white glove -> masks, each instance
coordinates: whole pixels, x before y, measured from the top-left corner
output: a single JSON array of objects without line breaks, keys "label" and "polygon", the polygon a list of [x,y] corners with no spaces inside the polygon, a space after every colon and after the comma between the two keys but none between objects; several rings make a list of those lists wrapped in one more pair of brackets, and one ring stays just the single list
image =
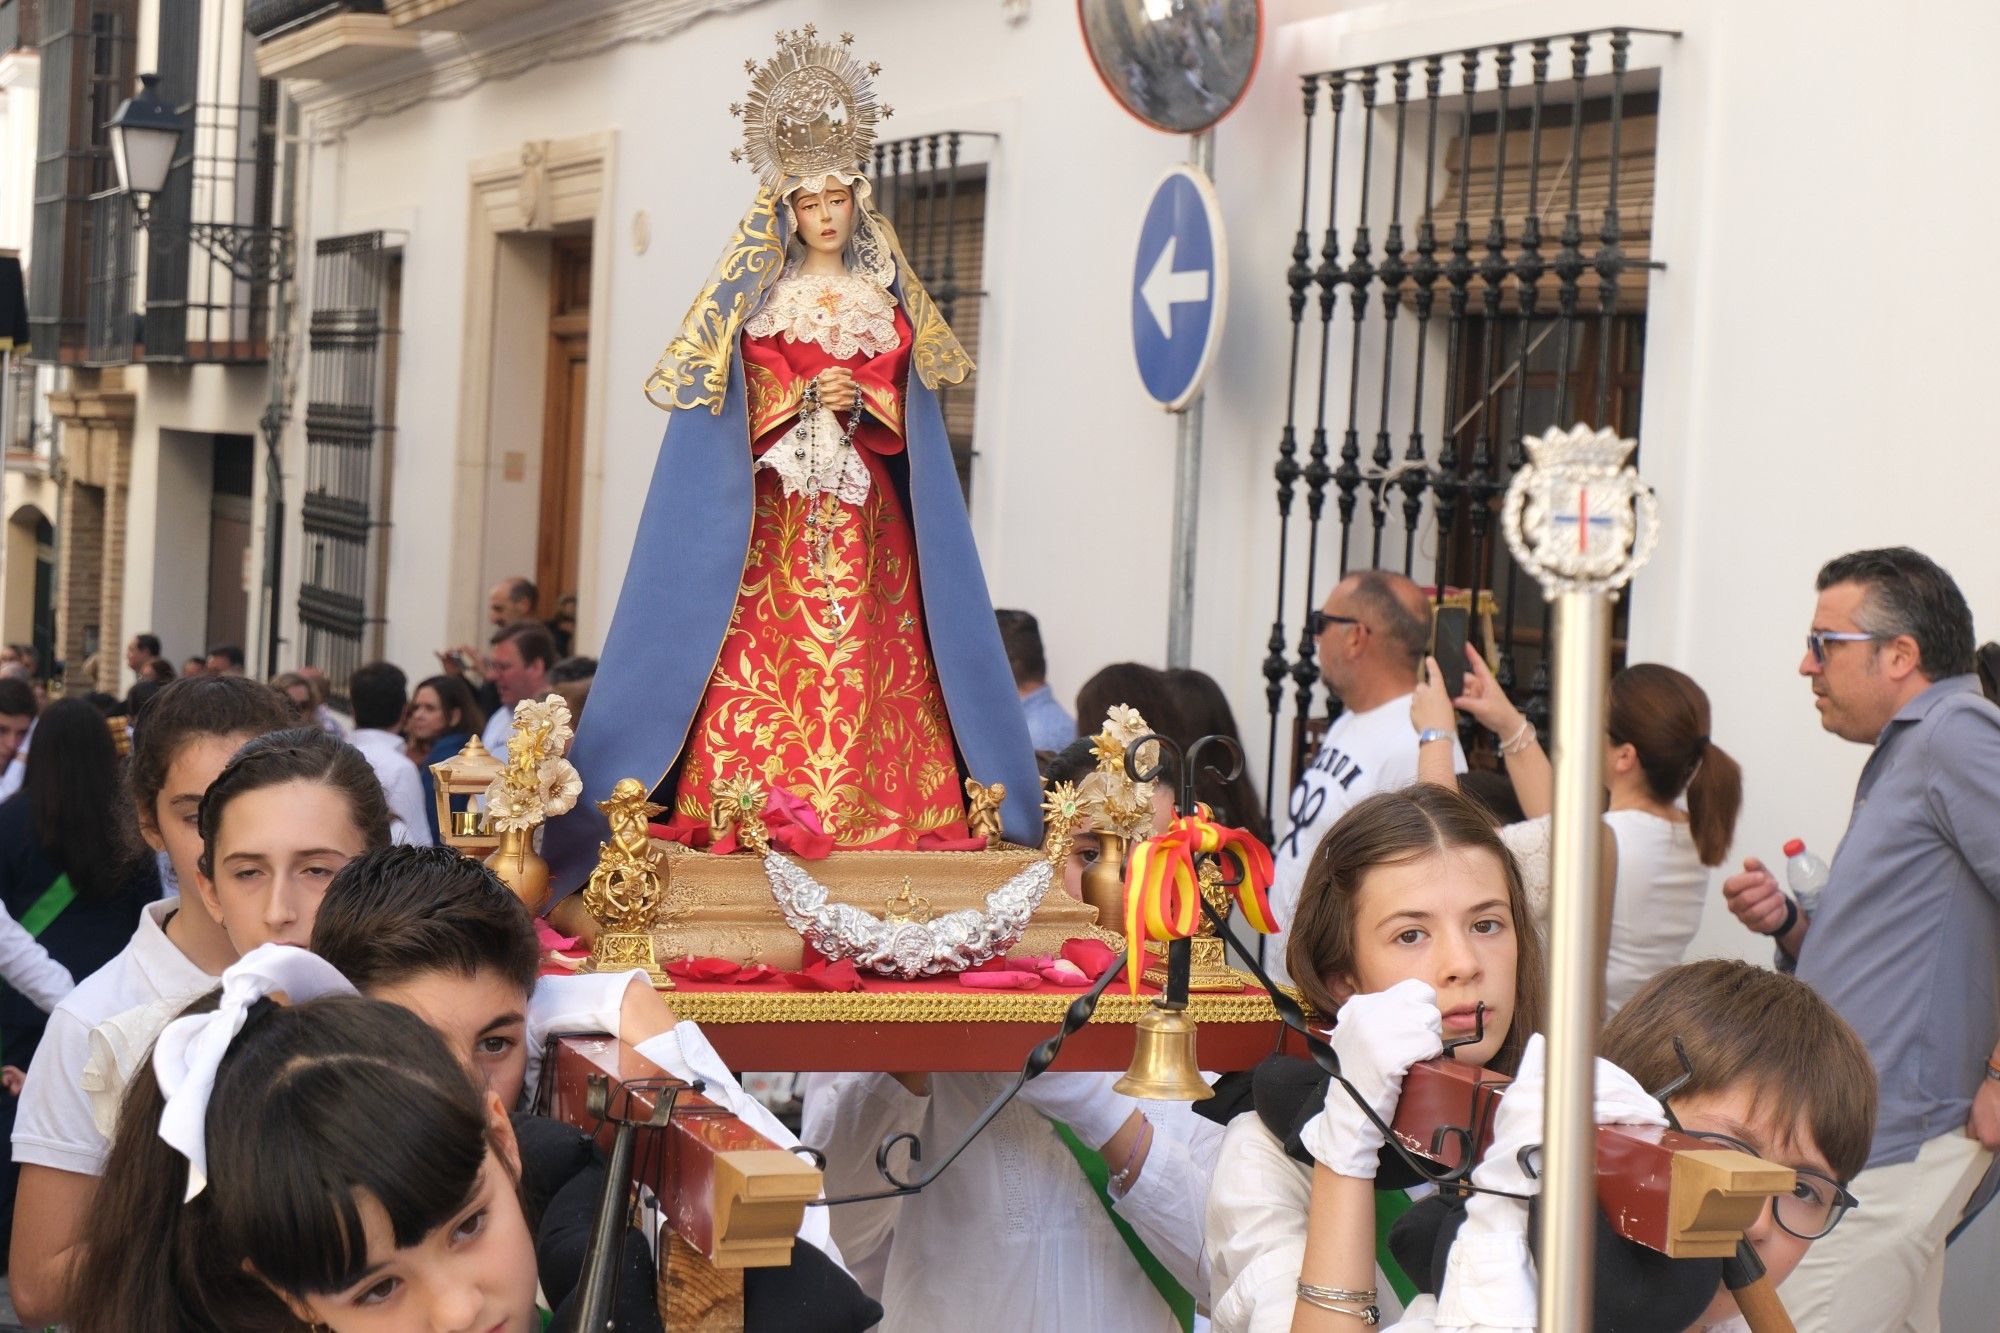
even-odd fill
[{"label": "white glove", "polygon": [[1017,1098],[1051,1119],[1066,1123],[1086,1146],[1099,1150],[1116,1135],[1133,1113],[1141,1109],[1137,1100],[1113,1091],[1112,1085],[1120,1075],[1107,1072],[1048,1072],[1026,1082]]},{"label": "white glove", "polygon": [[[1378,993],[1354,996],[1340,1008],[1330,1039],[1345,1079],[1384,1123],[1393,1117],[1407,1070],[1414,1064],[1442,1053],[1442,1023],[1433,986],[1411,978]],[[1317,1161],[1341,1176],[1373,1180],[1385,1140],[1381,1131],[1369,1120],[1346,1089],[1335,1082],[1328,1087],[1324,1109],[1301,1130],[1301,1141]]]},{"label": "white glove", "polygon": [[[1536,1276],[1527,1236],[1529,1210],[1526,1200],[1475,1192],[1467,1202],[1467,1219],[1453,1244],[1439,1301],[1438,1330],[1534,1329],[1537,1315]],[[1540,1179],[1528,1176],[1520,1164],[1521,1151],[1543,1143],[1547,1044],[1539,1033],[1527,1042],[1517,1075],[1499,1101],[1492,1144],[1471,1176],[1475,1186],[1530,1196],[1540,1191]],[[1624,1070],[1601,1058],[1595,1060],[1593,1118],[1596,1124],[1665,1125],[1663,1110]]]}]

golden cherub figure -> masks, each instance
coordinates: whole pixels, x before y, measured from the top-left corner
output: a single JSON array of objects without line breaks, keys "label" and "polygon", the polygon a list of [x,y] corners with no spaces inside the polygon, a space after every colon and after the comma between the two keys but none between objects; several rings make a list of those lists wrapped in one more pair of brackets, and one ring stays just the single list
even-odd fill
[{"label": "golden cherub figure", "polygon": [[610,822],[611,840],[600,845],[600,857],[583,894],[585,907],[603,930],[616,933],[635,933],[651,931],[663,896],[663,885],[659,868],[660,853],[651,847],[648,824],[664,807],[649,801],[646,787],[638,779],[628,778],[617,781],[609,798],[597,804]]},{"label": "golden cherub figure", "polygon": [[1001,835],[1000,808],[1006,796],[1005,784],[996,783],[989,786],[968,777],[963,784],[968,803],[967,824],[971,836],[986,838],[989,848],[998,845]]}]

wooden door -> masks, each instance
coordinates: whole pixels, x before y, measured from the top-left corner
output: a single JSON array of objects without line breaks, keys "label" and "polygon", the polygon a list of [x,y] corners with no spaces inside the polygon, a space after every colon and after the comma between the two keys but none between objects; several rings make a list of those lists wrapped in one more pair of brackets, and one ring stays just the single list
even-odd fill
[{"label": "wooden door", "polygon": [[591,242],[588,236],[558,237],[553,243],[549,350],[547,364],[536,570],[535,578],[540,594],[539,616],[552,615],[560,598],[577,592],[585,422],[587,409],[588,347]]}]

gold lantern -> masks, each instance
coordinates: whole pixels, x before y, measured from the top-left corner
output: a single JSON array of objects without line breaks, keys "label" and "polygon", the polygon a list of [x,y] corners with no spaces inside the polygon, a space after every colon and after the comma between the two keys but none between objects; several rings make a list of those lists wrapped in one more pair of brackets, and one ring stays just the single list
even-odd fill
[{"label": "gold lantern", "polygon": [[[484,746],[479,736],[473,735],[458,754],[432,765],[439,828],[444,842],[471,858],[483,860],[500,846],[500,834],[487,828],[477,803],[504,767]],[[465,810],[453,811],[453,797],[470,797]]]}]

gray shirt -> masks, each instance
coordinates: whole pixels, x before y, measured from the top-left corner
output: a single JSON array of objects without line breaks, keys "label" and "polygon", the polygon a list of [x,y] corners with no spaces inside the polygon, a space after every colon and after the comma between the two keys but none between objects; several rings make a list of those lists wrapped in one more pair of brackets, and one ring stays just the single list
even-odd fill
[{"label": "gray shirt", "polygon": [[1975,676],[1940,679],[1902,709],[1880,735],[1860,777],[1851,817],[1801,949],[1798,971],[1860,1035],[1879,1073],[1881,1102],[1869,1167],[1913,1161],[1924,1141],[1962,1131],[2000,1030],[2000,710],[1980,694]]}]

